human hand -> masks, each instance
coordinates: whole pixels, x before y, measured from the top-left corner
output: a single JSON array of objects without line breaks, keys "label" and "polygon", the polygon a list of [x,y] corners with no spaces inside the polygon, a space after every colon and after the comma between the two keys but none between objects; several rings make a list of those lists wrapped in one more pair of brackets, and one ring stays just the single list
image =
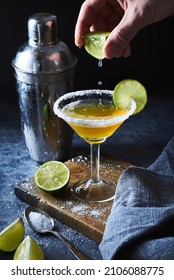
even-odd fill
[{"label": "human hand", "polygon": [[111,31],[110,35],[107,40],[104,47],[104,51],[106,58],[110,59],[114,57],[122,57],[120,56],[128,57],[131,53],[131,48],[130,44],[132,40],[139,31],[146,26],[151,24],[162,20],[170,16],[174,16],[174,0],[106,0],[86,0],[82,5],[80,10],[75,29],[75,43],[78,47],[83,45],[82,36],[85,33],[91,31]]}]

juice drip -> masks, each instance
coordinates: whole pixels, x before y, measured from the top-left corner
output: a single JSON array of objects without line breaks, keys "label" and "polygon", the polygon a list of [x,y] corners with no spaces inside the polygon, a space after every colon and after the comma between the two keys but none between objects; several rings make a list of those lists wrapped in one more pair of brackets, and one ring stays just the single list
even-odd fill
[{"label": "juice drip", "polygon": [[102,67],[103,66],[102,61],[102,59],[99,59],[98,63],[98,67]]},{"label": "juice drip", "polygon": [[[98,62],[98,67],[102,67],[103,66],[102,61],[102,59],[99,59]],[[103,84],[102,81],[98,81],[98,85],[102,86],[101,85]]]}]

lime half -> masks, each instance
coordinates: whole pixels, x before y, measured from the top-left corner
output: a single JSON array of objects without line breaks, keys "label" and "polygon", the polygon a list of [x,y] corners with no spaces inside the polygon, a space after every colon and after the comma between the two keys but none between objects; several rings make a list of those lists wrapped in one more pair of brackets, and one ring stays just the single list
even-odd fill
[{"label": "lime half", "polygon": [[41,247],[40,246],[36,241],[29,236],[27,236],[19,246],[16,250],[13,259],[16,260],[43,260],[44,258],[44,254]]},{"label": "lime half", "polygon": [[61,189],[67,185],[69,181],[70,176],[70,172],[68,168],[64,163],[57,161],[50,161],[43,164],[36,170],[35,177],[35,182],[37,186],[45,191],[52,192],[57,191]]},{"label": "lime half", "polygon": [[25,232],[24,225],[23,221],[21,217],[19,217],[12,223],[3,230],[0,234],[0,250],[7,252],[10,252],[15,250],[19,245],[22,242],[24,235]]},{"label": "lime half", "polygon": [[82,38],[84,43],[84,46],[87,52],[92,56],[98,59],[104,59],[105,57],[103,50],[103,47],[110,33],[110,32],[102,32],[97,31],[99,32],[90,32],[83,34]]},{"label": "lime half", "polygon": [[127,79],[120,81],[116,86],[114,90],[113,99],[114,105],[119,109],[125,109],[129,108],[131,103],[131,99],[133,99],[134,100],[136,104],[136,108],[133,114],[136,114],[142,111],[144,108],[147,102],[147,93],[145,88],[139,81],[131,79]]}]

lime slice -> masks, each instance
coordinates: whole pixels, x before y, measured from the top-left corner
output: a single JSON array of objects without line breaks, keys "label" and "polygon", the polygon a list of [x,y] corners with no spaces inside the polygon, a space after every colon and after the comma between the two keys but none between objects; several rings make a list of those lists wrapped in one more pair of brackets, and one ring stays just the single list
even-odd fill
[{"label": "lime slice", "polygon": [[50,161],[43,164],[36,170],[35,177],[35,182],[37,186],[45,191],[52,192],[58,191],[59,190],[66,186],[68,184],[70,177],[70,172],[68,168],[64,163],[57,161]]},{"label": "lime slice", "polygon": [[44,254],[41,247],[40,246],[36,241],[29,236],[27,236],[18,247],[15,252],[13,259],[16,260],[43,260],[44,258]]},{"label": "lime slice", "polygon": [[103,52],[103,47],[110,33],[111,32],[101,32],[97,31],[99,32],[90,32],[83,34],[82,38],[84,43],[84,46],[87,52],[92,56],[98,59],[104,59],[105,57],[104,53]]},{"label": "lime slice", "polygon": [[0,250],[7,252],[10,252],[16,249],[22,241],[24,236],[25,228],[24,230],[24,225],[23,221],[21,217],[19,217],[12,223],[3,230],[0,234]]},{"label": "lime slice", "polygon": [[113,101],[115,105],[118,109],[125,109],[129,108],[131,103],[131,99],[133,99],[134,100],[136,104],[136,108],[133,114],[133,115],[138,113],[142,111],[144,108],[147,102],[147,93],[145,88],[139,81],[131,79],[127,79],[120,81],[116,86],[114,90],[113,99]]}]

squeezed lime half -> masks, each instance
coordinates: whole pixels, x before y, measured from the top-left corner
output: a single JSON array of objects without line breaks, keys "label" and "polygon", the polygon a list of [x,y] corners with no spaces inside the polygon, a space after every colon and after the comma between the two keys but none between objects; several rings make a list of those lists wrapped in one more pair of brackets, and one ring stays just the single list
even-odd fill
[{"label": "squeezed lime half", "polygon": [[104,45],[110,33],[111,32],[107,32],[99,31],[101,32],[97,31],[99,32],[88,32],[84,34],[83,34],[82,38],[84,43],[85,50],[92,56],[100,60],[104,59],[105,57],[103,50]]}]

